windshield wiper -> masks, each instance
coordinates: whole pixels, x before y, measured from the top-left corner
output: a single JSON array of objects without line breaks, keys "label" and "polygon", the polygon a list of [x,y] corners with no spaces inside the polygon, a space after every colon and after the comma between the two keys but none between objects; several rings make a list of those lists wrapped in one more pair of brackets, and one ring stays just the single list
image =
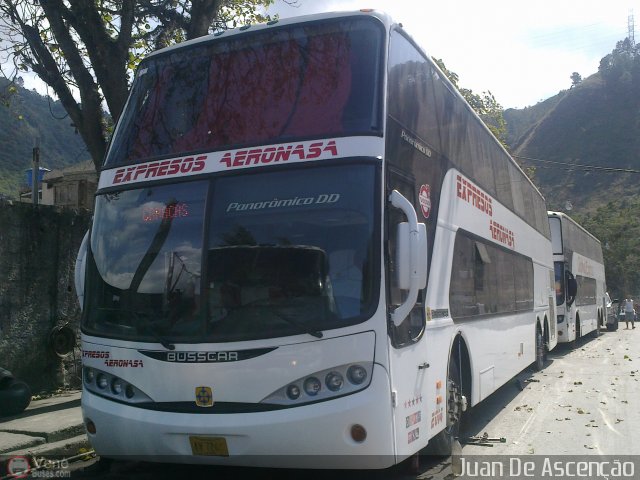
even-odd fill
[{"label": "windshield wiper", "polygon": [[266,306],[270,307],[269,312],[273,313],[277,317],[294,326],[300,331],[311,335],[317,338],[323,338],[323,332],[319,330],[312,329],[300,322],[278,311],[276,306],[269,302],[265,302],[261,299],[255,302],[250,302],[244,305],[240,306],[240,308],[262,306]]},{"label": "windshield wiper", "polygon": [[153,335],[153,338],[164,347],[169,350],[175,350],[175,345],[169,341],[169,340],[159,335]]},{"label": "windshield wiper", "polygon": [[323,338],[323,332],[319,330],[315,330],[310,328],[306,326],[294,319],[287,316],[276,310],[271,310],[277,317],[294,326],[298,328],[301,332],[309,334],[317,338]]}]

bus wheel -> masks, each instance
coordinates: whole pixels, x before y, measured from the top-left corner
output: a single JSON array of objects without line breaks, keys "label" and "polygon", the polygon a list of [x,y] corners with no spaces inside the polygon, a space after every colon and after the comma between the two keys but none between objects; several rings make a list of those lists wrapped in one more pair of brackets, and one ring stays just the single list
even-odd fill
[{"label": "bus wheel", "polygon": [[456,361],[452,358],[450,362],[447,383],[446,416],[446,427],[434,437],[430,440],[427,450],[427,454],[442,456],[449,456],[456,451],[460,452],[461,448],[458,438],[460,431],[460,425],[463,413],[467,408],[467,398],[463,395],[460,383],[461,373]]},{"label": "bus wheel", "polygon": [[536,330],[536,338],[535,347],[536,345],[535,354],[535,360],[534,365],[536,371],[540,371],[544,369],[546,357],[546,347],[545,343],[544,338],[540,330]]},{"label": "bus wheel", "polygon": [[569,344],[572,350],[578,347],[579,340],[580,336],[580,322],[578,317],[576,317],[575,324],[575,337]]},{"label": "bus wheel", "polygon": [[595,338],[599,337],[600,333],[601,321],[601,317],[602,316],[598,315],[597,320],[597,324],[596,328],[592,333],[592,337]]}]

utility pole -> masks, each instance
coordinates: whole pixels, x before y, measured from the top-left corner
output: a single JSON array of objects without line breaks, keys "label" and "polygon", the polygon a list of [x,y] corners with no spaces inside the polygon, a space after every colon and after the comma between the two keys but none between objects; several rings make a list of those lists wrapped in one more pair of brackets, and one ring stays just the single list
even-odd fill
[{"label": "utility pole", "polygon": [[32,201],[33,205],[38,205],[39,201],[39,173],[40,169],[39,160],[39,139],[40,138],[36,137],[33,152],[32,158],[33,162],[32,181]]}]

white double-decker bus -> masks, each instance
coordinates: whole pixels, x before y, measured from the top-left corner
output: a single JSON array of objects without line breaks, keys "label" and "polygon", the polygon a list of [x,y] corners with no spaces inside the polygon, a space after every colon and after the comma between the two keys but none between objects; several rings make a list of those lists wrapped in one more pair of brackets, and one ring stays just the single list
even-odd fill
[{"label": "white double-decker bus", "polygon": [[155,52],[141,63],[125,110],[116,128],[101,174],[85,264],[82,328],[83,378],[82,410],[90,442],[101,457],[218,464],[321,468],[384,468],[408,458],[430,444],[439,453],[451,450],[462,414],[532,363],[542,368],[545,353],[556,344],[551,242],[545,200],[437,67],[403,30],[383,13],[360,11],[303,17],[236,29]]},{"label": "white double-decker bus", "polygon": [[561,212],[550,212],[549,220],[552,237],[553,255],[555,270],[556,305],[558,341],[562,343],[574,342],[581,337],[589,333],[598,337],[601,326],[606,326],[607,316],[607,302],[605,272],[601,242],[567,215]]}]

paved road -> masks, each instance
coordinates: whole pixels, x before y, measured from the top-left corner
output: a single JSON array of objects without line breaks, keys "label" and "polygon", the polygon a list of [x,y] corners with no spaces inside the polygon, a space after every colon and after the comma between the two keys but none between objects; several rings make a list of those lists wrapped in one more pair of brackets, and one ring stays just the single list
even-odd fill
[{"label": "paved road", "polygon": [[[550,362],[542,372],[531,373],[525,372],[488,399],[474,414],[474,420],[469,427],[469,433],[479,435],[486,431],[492,437],[506,437],[506,443],[495,443],[491,448],[467,444],[463,450],[464,455],[488,454],[523,455],[640,455],[640,442],[630,441],[636,436],[640,422],[640,409],[636,406],[640,398],[640,328],[627,330],[623,327],[616,332],[603,331],[599,337],[581,339],[575,349],[560,344],[550,355]],[[518,389],[518,381],[523,390]]]}]

